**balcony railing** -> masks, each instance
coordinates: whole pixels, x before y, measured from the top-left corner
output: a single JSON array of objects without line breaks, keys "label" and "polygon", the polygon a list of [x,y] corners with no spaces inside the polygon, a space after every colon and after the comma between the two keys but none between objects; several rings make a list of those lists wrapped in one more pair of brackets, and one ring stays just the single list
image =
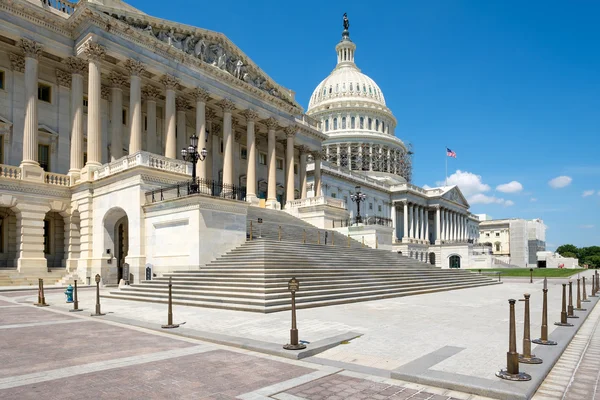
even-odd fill
[{"label": "balcony railing", "polygon": [[241,201],[245,201],[246,195],[246,188],[234,185],[226,184],[213,180],[196,179],[195,181],[190,180],[150,191],[145,194],[147,204],[184,197],[196,194],[200,194],[208,196]]},{"label": "balcony railing", "polygon": [[[392,219],[382,217],[374,216],[370,216],[366,217],[362,217],[360,223],[364,225],[376,225],[389,227],[393,227]],[[354,226],[358,224],[355,218],[351,218],[353,219],[333,220],[333,228],[340,227],[345,227]]]},{"label": "balcony railing", "polygon": [[58,10],[66,14],[71,15],[75,11],[76,7],[76,3],[70,1],[64,0],[41,0],[42,4]]},{"label": "balcony railing", "polygon": [[290,202],[286,204],[292,208],[296,208],[300,207],[318,205],[327,205],[338,208],[346,209],[346,205],[344,201],[340,199],[324,196],[320,196],[318,197],[314,197],[302,199],[297,199]]},{"label": "balcony railing", "polygon": [[103,166],[94,172],[94,179],[98,179],[106,177],[125,170],[139,166],[143,166],[164,171],[190,175],[191,173],[191,164],[181,160],[178,160],[165,157],[142,151],[121,158]]}]

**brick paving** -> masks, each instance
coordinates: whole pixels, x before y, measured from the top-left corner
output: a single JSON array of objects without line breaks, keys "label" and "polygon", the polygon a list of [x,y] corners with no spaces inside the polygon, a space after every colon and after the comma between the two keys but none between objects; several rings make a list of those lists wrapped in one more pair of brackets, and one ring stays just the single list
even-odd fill
[{"label": "brick paving", "polygon": [[379,382],[375,382],[365,379],[361,379],[343,375],[337,374],[332,376],[328,376],[305,384],[294,388],[284,393],[310,400],[340,400],[344,399],[351,400],[371,399],[376,400],[383,400],[387,399],[402,400],[406,399],[417,400],[457,400],[452,397],[428,392],[425,390],[417,390],[406,387]]},{"label": "brick paving", "polygon": [[[24,306],[20,307],[9,307],[1,308],[0,317],[0,325],[6,325],[21,324],[43,322],[47,321],[68,320],[73,319],[72,317],[56,313],[48,312],[40,308],[28,306]],[[15,303],[11,304],[15,306]]]}]

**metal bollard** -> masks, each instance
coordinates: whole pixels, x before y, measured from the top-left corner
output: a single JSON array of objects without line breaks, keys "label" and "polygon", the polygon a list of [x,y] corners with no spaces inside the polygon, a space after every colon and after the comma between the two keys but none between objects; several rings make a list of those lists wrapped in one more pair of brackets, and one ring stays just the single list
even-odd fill
[{"label": "metal bollard", "polygon": [[578,278],[577,281],[577,304],[576,302],[577,307],[574,309],[577,311],[586,311],[586,309],[584,309],[581,307],[580,282],[580,278]]},{"label": "metal bollard", "polygon": [[299,290],[299,283],[294,276],[288,283],[288,289],[291,293],[291,298],[292,326],[290,332],[290,343],[283,346],[284,349],[289,350],[298,350],[305,349],[307,345],[300,344],[298,339],[299,337],[296,320],[296,311],[295,296],[295,292]]},{"label": "metal bollard", "polygon": [[181,324],[174,324],[173,321],[172,300],[172,277],[169,277],[168,288],[168,321],[166,325],[162,325],[161,328],[166,329],[178,328]]},{"label": "metal bollard", "polygon": [[523,346],[523,354],[519,355],[519,362],[529,364],[540,364],[544,361],[542,359],[537,357],[531,353],[530,325],[530,294],[524,294],[524,299],[520,299],[519,301],[525,301],[524,318],[524,323]]},{"label": "metal bollard", "polygon": [[250,224],[250,234],[249,236],[251,242],[253,239],[253,222],[251,219]]},{"label": "metal bollard", "polygon": [[332,246],[336,245],[335,244],[334,241],[335,235],[335,231],[332,231],[331,239],[332,237],[331,242]]},{"label": "metal bollard", "polygon": [[532,342],[536,344],[547,345],[555,345],[558,343],[555,341],[548,340],[548,325],[547,294],[548,291],[547,286],[547,278],[544,278],[543,299],[542,323],[541,328],[541,338],[532,340]]},{"label": "metal bollard", "polygon": [[78,295],[77,284],[77,280],[74,280],[74,296],[73,309],[69,310],[70,312],[74,312],[83,311],[83,309],[79,309],[78,306]]},{"label": "metal bollard", "polygon": [[530,268],[530,283],[533,283],[533,270],[534,269]]},{"label": "metal bollard", "polygon": [[375,248],[378,249],[378,238],[379,237],[375,236]]},{"label": "metal bollard", "polygon": [[362,247],[366,246],[365,245],[364,236],[362,236]]},{"label": "metal bollard", "polygon": [[583,276],[582,281],[583,291],[582,302],[591,302],[588,299],[586,291],[586,278],[584,277]]},{"label": "metal bollard", "polygon": [[93,316],[102,316],[106,314],[102,313],[101,312],[100,297],[99,286],[100,278],[101,278],[99,274],[96,274],[95,278],[96,286],[96,307],[95,311],[97,311],[93,314],[90,315]]},{"label": "metal bollard", "polygon": [[348,247],[351,247],[350,236],[348,233],[347,241]]},{"label": "metal bollard", "polygon": [[317,229],[317,244],[320,244],[320,233]]},{"label": "metal bollard", "polygon": [[592,276],[592,293],[590,297],[599,297],[597,296],[596,285],[596,276],[594,273]]},{"label": "metal bollard", "polygon": [[303,232],[303,244],[306,244],[306,229],[304,229]]},{"label": "metal bollard", "polygon": [[508,299],[510,308],[509,313],[509,350],[507,353],[507,365],[506,369],[503,369],[496,373],[497,377],[507,380],[516,381],[526,381],[531,380],[531,376],[525,373],[519,373],[519,355],[516,350],[516,338],[515,315],[515,306],[516,300],[512,299]]},{"label": "metal bollard", "polygon": [[572,281],[569,280],[569,302],[567,310],[568,310],[567,315],[568,318],[579,318],[578,316],[574,315],[573,309],[574,310],[573,304],[572,289]]},{"label": "metal bollard", "polygon": [[568,319],[566,300],[566,284],[563,283],[562,286],[563,286],[562,291],[562,302],[561,321],[559,322],[555,322],[554,325],[561,326],[573,326],[573,324],[569,323],[568,324],[567,317]]},{"label": "metal bollard", "polygon": [[49,304],[47,304],[45,300],[44,289],[43,279],[39,277],[38,282],[38,302],[33,304],[39,307],[49,306]]},{"label": "metal bollard", "polygon": [[282,237],[281,232],[281,226],[278,226],[278,240],[281,241],[281,235]]}]

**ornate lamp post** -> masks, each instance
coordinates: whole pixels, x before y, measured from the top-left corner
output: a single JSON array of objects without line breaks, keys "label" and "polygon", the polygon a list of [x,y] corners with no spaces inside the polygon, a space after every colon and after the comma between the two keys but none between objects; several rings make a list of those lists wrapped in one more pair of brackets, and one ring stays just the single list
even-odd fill
[{"label": "ornate lamp post", "polygon": [[362,218],[360,214],[360,203],[364,201],[365,201],[367,196],[363,193],[362,194],[361,189],[360,185],[355,187],[356,192],[350,195],[352,201],[357,203],[357,209],[356,222],[357,224],[362,222]]},{"label": "ornate lamp post", "polygon": [[198,153],[198,138],[195,134],[190,137],[190,144],[188,148],[184,147],[181,151],[182,158],[187,161],[192,163],[192,182],[190,186],[189,194],[197,193],[199,188],[196,178],[196,165],[197,161],[204,161],[207,155],[207,151],[205,147]]}]

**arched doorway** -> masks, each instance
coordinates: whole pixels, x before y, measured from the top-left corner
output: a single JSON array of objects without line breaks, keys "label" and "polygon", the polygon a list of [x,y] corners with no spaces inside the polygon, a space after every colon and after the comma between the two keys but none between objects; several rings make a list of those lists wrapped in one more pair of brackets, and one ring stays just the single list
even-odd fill
[{"label": "arched doorway", "polygon": [[128,254],[129,244],[129,240],[128,217],[124,210],[120,208],[113,208],[106,213],[104,220],[104,248],[107,255],[116,261],[115,270],[113,274],[117,284],[123,277],[123,268]]},{"label": "arched doorway", "polygon": [[18,251],[17,240],[17,218],[14,212],[10,208],[0,207],[0,268],[17,268]]},{"label": "arched doorway", "polygon": [[461,259],[459,255],[453,255],[449,257],[449,268],[461,268]]},{"label": "arched doorway", "polygon": [[435,265],[436,264],[435,260],[436,261],[435,253],[434,252],[430,252],[429,255],[429,261],[431,265]]},{"label": "arched doorway", "polygon": [[46,213],[43,223],[43,233],[44,253],[47,263],[47,268],[61,268],[65,266],[64,260],[65,256],[65,227],[64,218],[57,212],[51,211]]}]

